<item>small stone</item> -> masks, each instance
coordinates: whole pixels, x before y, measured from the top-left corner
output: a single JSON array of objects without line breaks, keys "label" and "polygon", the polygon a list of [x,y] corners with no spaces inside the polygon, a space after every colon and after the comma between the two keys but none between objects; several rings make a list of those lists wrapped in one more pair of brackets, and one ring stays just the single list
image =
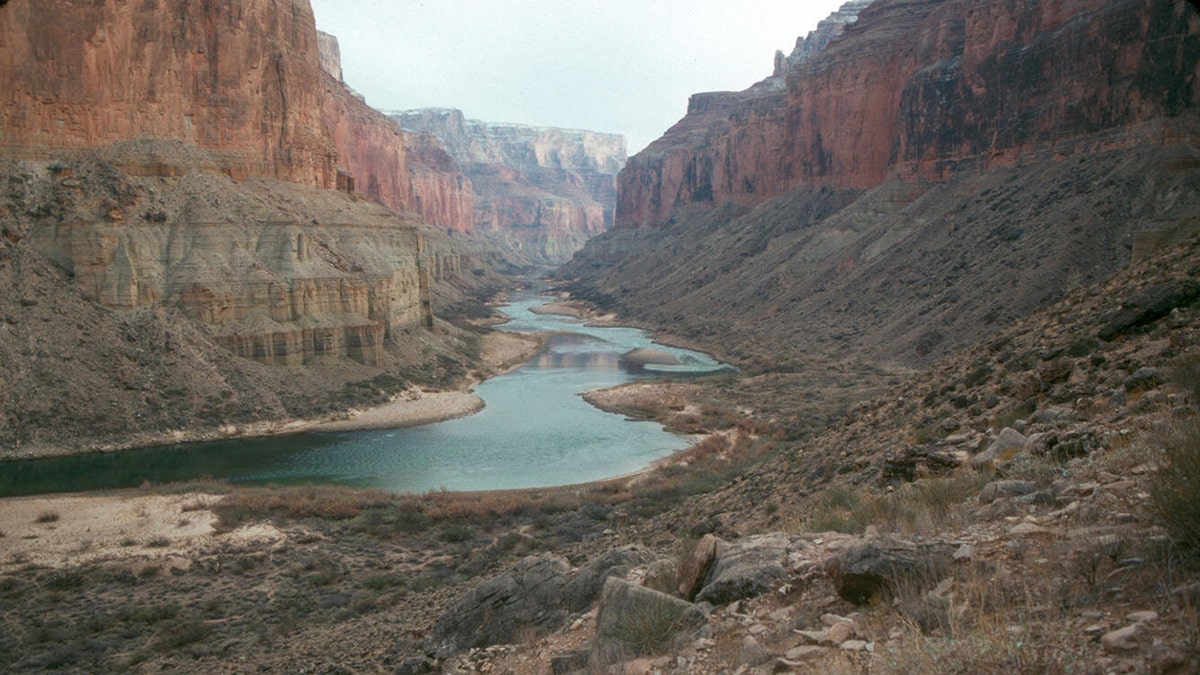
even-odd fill
[{"label": "small stone", "polygon": [[1139,623],[1143,623],[1157,620],[1159,616],[1157,612],[1148,610],[1146,611],[1140,611],[1131,613],[1126,616],[1128,620]]},{"label": "small stone", "polygon": [[1090,624],[1083,629],[1084,633],[1092,635],[1103,633],[1106,629],[1105,625],[1099,624]]},{"label": "small stone", "polygon": [[854,637],[856,632],[853,624],[846,622],[841,622],[830,627],[826,632],[826,640],[829,644],[838,645]]},{"label": "small stone", "polygon": [[748,631],[750,635],[755,636],[759,636],[768,631],[768,629],[765,625],[761,624],[756,624],[751,626]]},{"label": "small stone", "polygon": [[769,614],[768,618],[773,621],[778,622],[786,622],[790,620],[792,612],[792,608],[781,608]]},{"label": "small stone", "polygon": [[952,560],[956,562],[969,562],[974,558],[975,552],[975,548],[969,544],[963,544],[952,554]]},{"label": "small stone", "polygon": [[1126,651],[1138,648],[1137,639],[1141,632],[1142,623],[1135,623],[1130,625],[1104,634],[1101,638],[1102,647],[1107,651]]},{"label": "small stone", "polygon": [[1027,522],[1023,522],[1010,529],[1009,533],[1012,535],[1022,536],[1026,535],[1050,533],[1050,531],[1038,525]]},{"label": "small stone", "polygon": [[715,646],[715,641],[708,638],[699,638],[692,645],[695,650],[700,651],[705,651],[713,649]]},{"label": "small stone", "polygon": [[866,651],[868,643],[862,640],[847,640],[839,645],[839,648],[845,651],[859,652],[860,651]]},{"label": "small stone", "polygon": [[791,649],[786,652],[785,657],[788,661],[798,662],[818,658],[825,652],[824,648],[817,646],[799,646]]},{"label": "small stone", "polygon": [[821,623],[827,627],[830,627],[839,623],[853,623],[852,619],[831,613],[826,613],[821,615],[820,619]]},{"label": "small stone", "polygon": [[824,642],[827,636],[827,631],[816,631],[794,630],[794,632],[810,644],[820,644]]}]

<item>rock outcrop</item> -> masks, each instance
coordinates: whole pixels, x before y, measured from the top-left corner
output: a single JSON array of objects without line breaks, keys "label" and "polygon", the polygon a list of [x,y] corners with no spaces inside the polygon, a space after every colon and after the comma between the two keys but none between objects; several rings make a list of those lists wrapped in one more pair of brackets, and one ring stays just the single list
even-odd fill
[{"label": "rock outcrop", "polygon": [[[236,354],[270,364],[299,365],[321,356],[347,357],[371,366],[382,363],[384,342],[400,331],[430,323],[428,285],[422,278],[421,235],[414,222],[405,222],[379,209],[355,208],[349,222],[321,222],[330,210],[312,204],[295,213],[286,200],[305,197],[285,184],[260,184],[257,190],[241,189],[226,177],[190,171],[175,179],[127,177],[105,164],[80,163],[57,176],[23,171],[9,174],[10,205],[30,218],[23,237],[36,250],[71,275],[84,298],[120,312],[165,305],[180,308],[187,316],[208,327],[216,339]],[[143,156],[152,144],[158,158],[186,152],[185,146],[142,142],[108,150],[109,154]]]},{"label": "rock outcrop", "polygon": [[868,189],[894,177],[937,181],[963,172],[1149,143],[1177,142],[1196,137],[1196,124],[1178,125],[1178,117],[1199,102],[1194,69],[1200,46],[1191,7],[1185,2],[1083,0],[1064,5],[950,0],[878,0],[863,9],[861,2],[848,3],[846,11],[861,9],[839,39],[811,38],[790,58],[776,60],[776,75],[742,92],[695,94],[686,117],[630,162],[620,177],[617,226],[652,226],[661,224],[681,205],[756,204],[798,186]]},{"label": "rock outcrop", "polygon": [[334,187],[336,151],[322,116],[323,98],[315,24],[309,3],[272,0],[210,4],[202,11],[181,0],[139,4],[137,11],[118,1],[92,2],[14,0],[0,7],[0,154],[45,159],[60,151],[97,147],[116,141],[142,137],[183,140],[213,153],[218,168],[236,177],[259,175],[324,187]]},{"label": "rock outcrop", "polygon": [[461,110],[425,109],[392,114],[406,130],[432,134],[440,139],[448,153],[471,181],[474,201],[474,226],[478,232],[489,234],[511,250],[512,257],[538,263],[564,262],[589,238],[608,229],[612,222],[615,203],[615,176],[625,163],[625,142],[622,136],[586,131],[490,124],[464,118]]}]

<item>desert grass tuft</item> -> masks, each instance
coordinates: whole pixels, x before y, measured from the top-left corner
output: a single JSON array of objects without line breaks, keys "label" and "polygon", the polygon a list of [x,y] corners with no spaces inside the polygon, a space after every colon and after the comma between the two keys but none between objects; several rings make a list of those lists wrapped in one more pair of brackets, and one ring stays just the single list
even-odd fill
[{"label": "desert grass tuft", "polygon": [[1176,422],[1156,439],[1160,455],[1160,467],[1153,477],[1150,484],[1151,504],[1158,521],[1182,547],[1200,555],[1200,419],[1191,418]]}]

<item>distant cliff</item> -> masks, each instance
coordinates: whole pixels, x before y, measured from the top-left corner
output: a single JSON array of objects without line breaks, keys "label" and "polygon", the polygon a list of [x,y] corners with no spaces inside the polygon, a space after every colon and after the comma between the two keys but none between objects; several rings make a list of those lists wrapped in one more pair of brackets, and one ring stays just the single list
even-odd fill
[{"label": "distant cliff", "polygon": [[492,124],[465,119],[460,110],[426,109],[392,114],[403,128],[435,135],[472,183],[474,202],[474,224],[477,230],[488,233],[511,245],[515,253],[533,262],[554,264],[565,261],[589,238],[611,227],[615,205],[615,177],[626,161],[624,137],[587,131]]},{"label": "distant cliff", "polygon": [[[869,188],[893,177],[940,180],[960,172],[1141,144],[1179,141],[1177,127],[1161,124],[1197,103],[1196,73],[1183,66],[1194,61],[1199,45],[1185,13],[1192,11],[1184,1],[1165,0],[1075,0],[1067,3],[972,2],[967,0],[879,0],[863,8],[864,2],[849,2],[842,12],[843,21],[856,12],[842,35],[815,35],[800,43],[792,56],[777,59],[774,76],[742,92],[693,95],[686,117],[630,162],[620,178],[617,226],[655,226],[684,204],[708,206],[729,202],[751,206],[798,186]],[[837,21],[826,22],[827,33],[842,33]]]}]

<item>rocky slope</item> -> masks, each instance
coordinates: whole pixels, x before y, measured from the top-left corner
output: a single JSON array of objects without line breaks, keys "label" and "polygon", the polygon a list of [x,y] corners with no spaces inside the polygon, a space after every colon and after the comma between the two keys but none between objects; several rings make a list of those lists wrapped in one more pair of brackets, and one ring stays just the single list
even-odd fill
[{"label": "rocky slope", "polygon": [[623,137],[586,131],[491,124],[465,119],[460,110],[426,109],[392,114],[404,128],[435,135],[472,183],[474,202],[474,223],[477,232],[489,236],[506,248],[514,259],[539,264],[556,264],[567,260],[589,238],[611,227],[615,200],[615,176],[625,163],[625,143]]},{"label": "rocky slope", "polygon": [[696,95],[688,116],[628,164],[622,175],[616,230],[590,243],[560,274],[577,294],[636,319],[716,345],[745,366],[792,371],[817,355],[912,365],[969,343],[1075,287],[1105,277],[1129,261],[1132,249],[1193,230],[1200,175],[1192,143],[1197,121],[1194,71],[1200,61],[1200,27],[1189,4],[1147,2],[1083,3],[1061,14],[1048,6],[878,0],[825,49],[786,65],[786,89],[771,89],[769,80],[741,93]]}]

